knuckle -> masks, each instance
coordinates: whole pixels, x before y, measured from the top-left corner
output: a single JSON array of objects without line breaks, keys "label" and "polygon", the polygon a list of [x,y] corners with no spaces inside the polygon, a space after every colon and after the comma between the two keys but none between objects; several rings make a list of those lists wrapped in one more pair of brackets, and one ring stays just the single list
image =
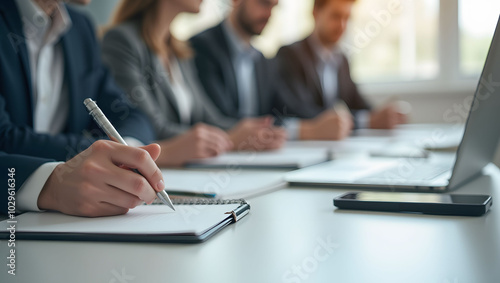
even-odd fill
[{"label": "knuckle", "polygon": [[109,145],[108,141],[103,140],[99,140],[95,142],[92,145],[93,150],[97,151],[98,152],[104,151],[109,149],[110,147],[110,143]]},{"label": "knuckle", "polygon": [[94,176],[100,172],[99,166],[94,162],[90,161],[87,161],[82,164],[81,169],[82,173],[85,177],[89,177]]},{"label": "knuckle", "polygon": [[138,149],[136,156],[137,161],[141,164],[146,162],[150,156],[148,152],[146,150],[142,149]]},{"label": "knuckle", "polygon": [[[92,192],[94,188],[92,184],[88,182],[82,182],[80,186],[79,187],[79,194],[82,195],[90,194]],[[79,198],[80,200],[84,198]]]},{"label": "knuckle", "polygon": [[134,184],[132,193],[136,195],[140,195],[141,194],[146,190],[147,186],[147,182],[144,178],[140,177],[137,177],[133,183]]},{"label": "knuckle", "polygon": [[141,199],[131,197],[126,201],[124,209],[125,208],[131,209],[134,208],[139,205],[139,204],[143,202],[139,200]]}]

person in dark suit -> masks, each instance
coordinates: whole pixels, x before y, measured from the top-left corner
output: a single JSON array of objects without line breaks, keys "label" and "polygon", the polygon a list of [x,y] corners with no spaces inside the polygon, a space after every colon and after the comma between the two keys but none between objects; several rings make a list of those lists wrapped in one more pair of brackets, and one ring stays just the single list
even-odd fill
[{"label": "person in dark suit", "polygon": [[207,94],[225,115],[238,118],[262,115],[273,115],[284,123],[289,139],[341,139],[349,134],[352,127],[350,116],[345,113],[340,114],[336,113],[320,119],[299,120],[292,117],[300,113],[300,105],[290,104],[288,100],[286,86],[282,85],[276,65],[273,61],[265,58],[262,53],[253,47],[250,42],[253,37],[262,33],[271,15],[271,10],[278,4],[278,0],[233,0],[233,7],[227,19],[213,27],[189,39],[195,51],[195,60],[200,80]]},{"label": "person in dark suit", "polygon": [[[103,136],[83,105],[84,99],[90,97],[98,103],[111,122],[129,143],[140,145],[150,143],[154,137],[154,132],[147,119],[140,111],[132,109],[127,100],[103,66],[97,41],[90,21],[79,12],[56,0],[6,0],[0,2],[0,151],[4,152],[0,158],[2,167],[11,167],[16,169],[17,207],[20,211],[46,209],[57,210],[69,214],[95,216],[123,213],[143,201],[152,202],[154,198],[153,188],[163,188],[161,172],[154,162],[159,153],[158,145],[150,145],[142,149],[122,146],[112,142],[96,141]],[[122,165],[139,169],[145,177],[122,168]],[[91,0],[73,0],[68,2],[87,4]],[[0,178],[3,182],[6,175],[5,171]],[[2,189],[2,203],[6,198]]]},{"label": "person in dark suit", "polygon": [[353,114],[355,125],[359,128],[375,128],[390,129],[406,120],[405,115],[399,113],[395,105],[391,104],[377,111],[372,111],[370,105],[362,96],[351,78],[348,60],[337,45],[344,32],[351,13],[352,6],[355,0],[315,0],[313,14],[315,22],[315,28],[311,35],[303,40],[281,48],[276,56],[281,76],[287,85],[288,100],[299,118],[313,118],[328,114],[336,103],[340,100],[345,102]]}]

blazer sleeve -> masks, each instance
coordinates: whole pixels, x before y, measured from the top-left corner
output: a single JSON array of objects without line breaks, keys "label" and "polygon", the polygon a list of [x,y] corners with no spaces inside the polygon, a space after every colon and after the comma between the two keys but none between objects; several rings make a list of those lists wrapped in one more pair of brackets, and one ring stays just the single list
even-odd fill
[{"label": "blazer sleeve", "polygon": [[141,59],[141,51],[138,46],[142,39],[131,35],[127,32],[119,28],[111,29],[105,36],[102,45],[102,49],[103,60],[111,70],[117,83],[125,92],[133,105],[137,107],[147,115],[149,122],[154,128],[156,139],[162,139],[174,137],[189,130],[190,126],[177,123],[168,119],[158,105],[153,91],[153,87],[159,87],[153,81],[152,66],[145,66]]},{"label": "blazer sleeve", "polygon": [[[17,155],[13,155],[0,152],[0,182],[2,185],[0,205],[0,214],[7,214],[9,211],[9,196],[15,196],[12,190],[9,190],[9,184],[14,183],[15,193],[35,170],[44,164],[53,160]],[[13,174],[9,175],[9,169],[14,170]],[[9,179],[13,179],[13,181],[9,181]]]}]

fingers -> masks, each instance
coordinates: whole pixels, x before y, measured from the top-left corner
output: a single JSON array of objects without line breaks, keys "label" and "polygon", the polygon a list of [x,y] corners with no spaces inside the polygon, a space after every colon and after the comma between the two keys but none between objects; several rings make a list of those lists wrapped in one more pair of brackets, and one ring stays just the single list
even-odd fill
[{"label": "fingers", "polygon": [[281,148],[286,141],[287,137],[286,131],[282,128],[276,127],[266,128],[258,132],[257,137],[255,149],[269,150]]},{"label": "fingers", "polygon": [[[163,190],[165,186],[164,184],[163,177],[160,170],[150,155],[148,151],[140,148],[136,148],[118,144],[115,143],[110,150],[109,148],[105,148],[102,153],[110,157],[112,162],[117,166],[124,165],[128,167],[137,169],[146,179],[152,188],[157,191]],[[97,142],[92,146],[98,151],[102,151],[101,147],[101,143]],[[152,147],[149,149],[153,150]]]},{"label": "fingers", "polygon": [[274,123],[274,118],[270,116],[265,116],[263,122],[263,126],[266,127],[272,127],[272,126]]},{"label": "fingers", "polygon": [[[116,167],[111,170],[109,174],[106,174],[106,180],[103,182],[114,189],[113,191],[118,190],[123,191],[121,192],[132,196],[149,204],[153,202],[156,197],[156,193],[147,180],[142,176],[132,171]],[[107,202],[114,203],[109,201]]]},{"label": "fingers", "polygon": [[201,129],[196,129],[195,136],[196,158],[201,158],[215,156],[227,151],[231,149],[233,146],[232,142],[229,140],[229,136],[223,131],[217,128],[208,126]]},{"label": "fingers", "polygon": [[[100,202],[110,204],[117,207],[125,209],[131,209],[143,204],[143,200],[139,198],[135,195],[127,192],[121,189],[116,188],[109,185],[106,189],[106,193],[100,198]],[[151,201],[150,204],[154,199],[154,197]],[[151,191],[153,190],[148,190]]]},{"label": "fingers", "polygon": [[96,208],[96,212],[95,214],[93,213],[89,215],[82,215],[84,216],[93,217],[97,217],[112,216],[126,214],[129,210],[129,208],[122,207],[114,205],[109,203],[103,202],[101,202]]},{"label": "fingers", "polygon": [[219,128],[203,124],[198,124],[200,125],[195,126],[194,133],[195,131],[195,138],[198,139],[212,140],[224,151],[230,150],[233,146],[232,142],[228,134],[224,131]]},{"label": "fingers", "polygon": [[226,151],[232,148],[233,146],[228,134],[224,131],[218,128],[214,127],[210,127],[210,129],[209,133],[210,137],[209,138],[214,140],[220,146],[223,151]]},{"label": "fingers", "polygon": [[156,161],[160,155],[161,153],[161,148],[159,144],[154,143],[146,146],[140,147],[141,148],[147,151],[149,151],[148,152],[153,160]]}]

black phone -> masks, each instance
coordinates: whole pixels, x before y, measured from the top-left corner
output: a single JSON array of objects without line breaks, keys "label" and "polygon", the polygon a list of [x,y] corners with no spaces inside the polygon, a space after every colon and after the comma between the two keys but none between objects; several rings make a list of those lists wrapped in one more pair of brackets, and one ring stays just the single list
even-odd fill
[{"label": "black phone", "polygon": [[400,212],[407,212],[428,214],[443,215],[476,216],[484,215],[488,211],[492,204],[492,197],[488,195],[466,195],[450,194],[387,192],[348,192],[334,199],[332,204],[341,209],[367,210]]}]

